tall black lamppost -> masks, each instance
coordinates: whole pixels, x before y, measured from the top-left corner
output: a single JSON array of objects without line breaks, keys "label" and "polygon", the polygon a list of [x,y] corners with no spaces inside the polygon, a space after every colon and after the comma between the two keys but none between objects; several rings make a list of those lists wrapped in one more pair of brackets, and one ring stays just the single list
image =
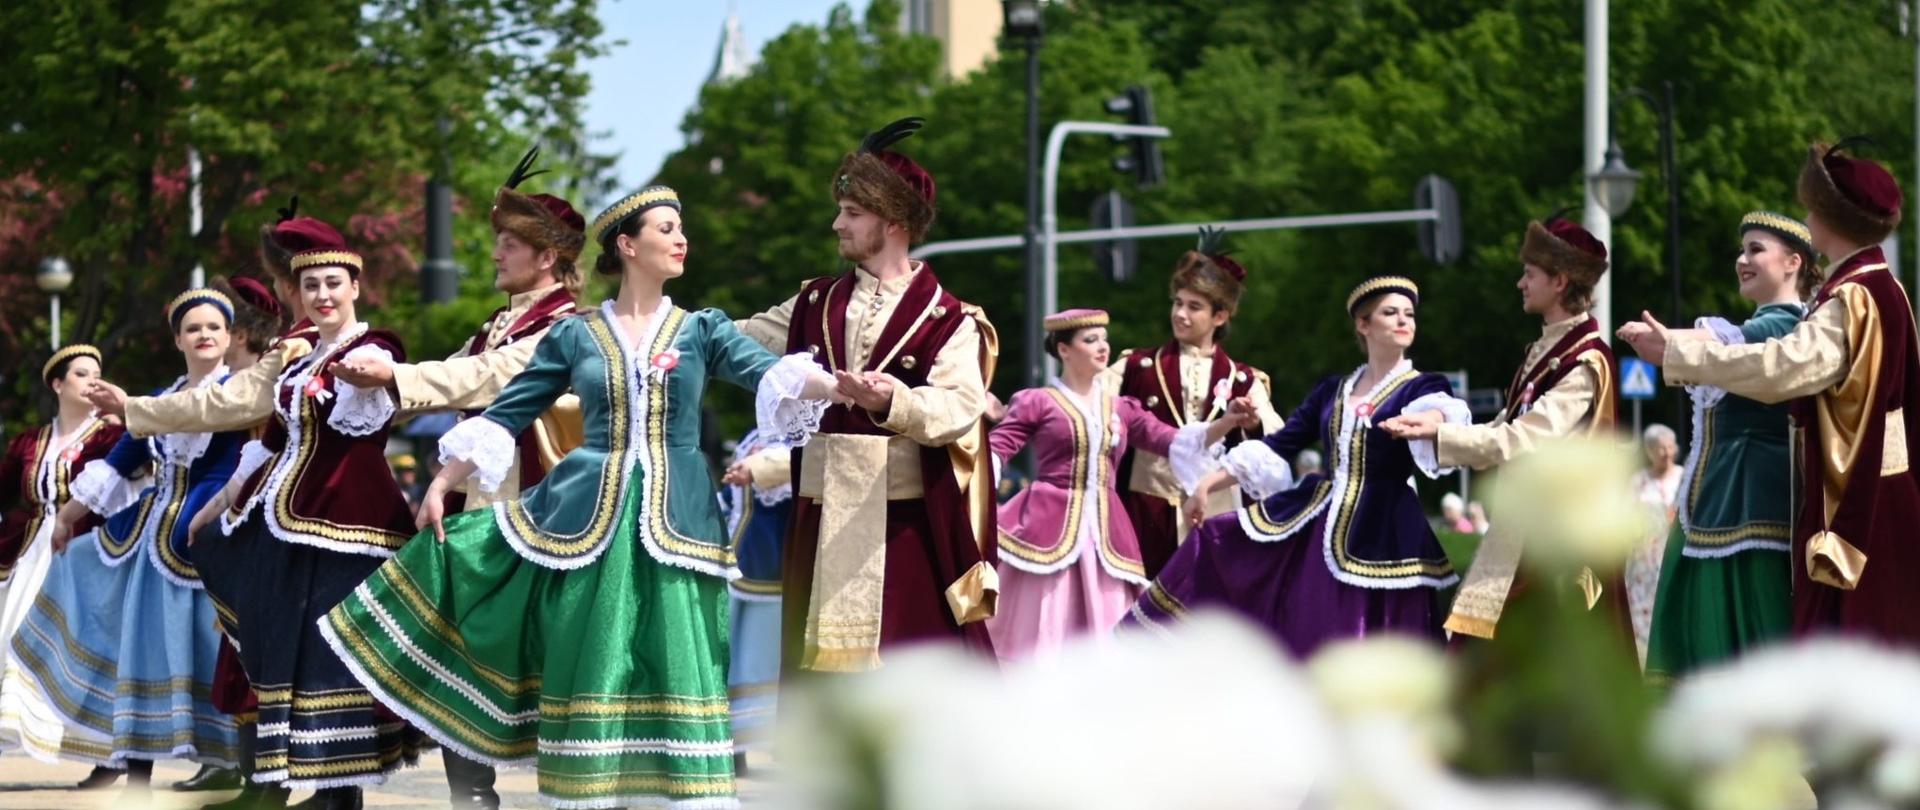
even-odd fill
[{"label": "tall black lamppost", "polygon": [[[1670,280],[1671,308],[1668,324],[1677,327],[1686,324],[1686,313],[1683,308],[1682,271],[1680,252],[1681,237],[1679,220],[1680,194],[1674,126],[1675,106],[1672,81],[1662,81],[1659,96],[1640,88],[1630,88],[1627,93],[1648,103],[1658,116],[1663,180],[1667,191],[1667,263]],[[1602,169],[1592,177],[1598,201],[1611,217],[1619,217],[1631,206],[1640,173],[1628,168],[1616,143],[1610,146]],[[1684,430],[1684,398],[1676,408],[1676,430]]]},{"label": "tall black lamppost", "polygon": [[1043,33],[1041,0],[1003,0],[1004,24],[1003,30],[1007,42],[1021,40],[1026,51],[1026,220],[1024,235],[1027,310],[1024,333],[1026,348],[1027,382],[1030,387],[1044,386],[1044,354],[1042,349],[1044,293],[1039,239],[1041,210],[1040,198],[1039,55]]}]

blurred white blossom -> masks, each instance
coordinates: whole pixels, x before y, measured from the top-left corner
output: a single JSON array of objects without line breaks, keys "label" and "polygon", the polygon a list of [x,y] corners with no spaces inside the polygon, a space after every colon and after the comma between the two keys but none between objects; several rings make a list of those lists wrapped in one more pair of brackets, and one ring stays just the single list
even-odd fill
[{"label": "blurred white blossom", "polygon": [[1642,505],[1628,483],[1638,463],[1630,445],[1606,439],[1566,438],[1542,443],[1537,449],[1503,466],[1489,496],[1502,530],[1524,539],[1528,548],[1523,563],[1541,569],[1565,572],[1588,566],[1604,569],[1619,569],[1630,551],[1654,530],[1654,522],[1660,518]]}]

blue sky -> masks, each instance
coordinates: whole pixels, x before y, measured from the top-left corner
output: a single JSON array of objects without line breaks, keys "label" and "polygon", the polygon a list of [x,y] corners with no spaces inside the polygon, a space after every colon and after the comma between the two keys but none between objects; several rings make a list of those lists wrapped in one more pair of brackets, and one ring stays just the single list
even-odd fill
[{"label": "blue sky", "polygon": [[592,87],[587,99],[586,122],[591,133],[605,136],[592,141],[594,150],[620,154],[616,172],[621,188],[633,188],[650,180],[666,156],[684,144],[679,125],[713,66],[730,1],[738,10],[749,47],[756,55],[765,42],[797,23],[824,23],[833,7],[844,2],[863,14],[865,0],[602,0],[600,11],[607,41],[627,40],[609,54],[588,64]]}]

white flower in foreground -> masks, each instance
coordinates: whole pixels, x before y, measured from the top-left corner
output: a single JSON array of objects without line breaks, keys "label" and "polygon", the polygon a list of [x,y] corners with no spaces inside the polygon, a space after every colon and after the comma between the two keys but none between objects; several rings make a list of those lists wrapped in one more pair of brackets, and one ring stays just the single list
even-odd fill
[{"label": "white flower in foreground", "polygon": [[[1826,638],[1766,648],[1727,665],[1704,671],[1682,681],[1656,722],[1656,747],[1682,769],[1732,770],[1751,765],[1754,749],[1785,738],[1807,755],[1811,769],[1825,774],[1835,793],[1868,793],[1886,801],[1909,802],[1920,797],[1920,699],[1920,657],[1856,639]],[[1867,784],[1835,784],[1834,779],[1851,780],[1863,774]]]},{"label": "white flower in foreground", "polygon": [[1323,770],[1332,735],[1304,676],[1258,631],[1235,619],[1196,613],[1168,638],[1128,633],[1107,643],[1076,643],[1051,659],[995,670],[948,648],[891,653],[882,671],[856,677],[819,679],[803,696],[783,703],[783,773],[789,774],[794,808],[882,807],[921,810],[1129,810],[1133,808],[1204,807],[1213,810],[1279,810],[1300,805]]},{"label": "white flower in foreground", "polygon": [[1451,678],[1443,653],[1431,642],[1396,635],[1380,635],[1365,639],[1328,644],[1310,660],[1308,668],[1315,688],[1335,716],[1353,721],[1376,715],[1402,719],[1419,730],[1435,754],[1451,753],[1461,733],[1449,714]]},{"label": "white flower in foreground", "polygon": [[1532,566],[1572,571],[1582,566],[1618,568],[1632,549],[1651,533],[1653,515],[1637,500],[1628,483],[1638,464],[1627,444],[1603,439],[1567,438],[1542,443],[1538,449],[1504,466],[1489,495],[1502,531],[1526,539],[1528,554],[1522,559]]}]

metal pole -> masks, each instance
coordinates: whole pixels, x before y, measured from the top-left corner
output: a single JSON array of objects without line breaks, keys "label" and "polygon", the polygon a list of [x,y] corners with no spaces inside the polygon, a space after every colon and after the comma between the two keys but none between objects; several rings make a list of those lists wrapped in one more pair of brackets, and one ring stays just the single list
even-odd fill
[{"label": "metal pole", "polygon": [[1028,386],[1037,388],[1046,384],[1043,344],[1043,324],[1045,315],[1053,311],[1047,303],[1040,251],[1040,196],[1039,73],[1039,39],[1030,35],[1026,40],[1026,222],[1024,236],[1027,290],[1027,307],[1025,323],[1025,352]]},{"label": "metal pole", "polygon": [[[1587,189],[1582,225],[1613,254],[1611,239],[1611,220],[1596,196],[1592,178],[1604,164],[1608,124],[1608,0],[1586,0],[1585,19],[1584,173]],[[1603,275],[1595,287],[1593,313],[1602,335],[1612,336],[1611,291],[1612,273]]]},{"label": "metal pole", "polygon": [[[200,154],[196,148],[189,146],[188,153],[190,176],[190,236],[197,239],[203,229],[203,209],[201,176],[203,167]],[[198,289],[205,286],[205,271],[196,249],[196,261],[190,277],[190,288]]]},{"label": "metal pole", "polygon": [[[1051,233],[1049,242],[1060,245],[1118,240],[1175,237],[1191,238],[1199,227],[1205,226],[1233,232],[1339,227],[1434,221],[1440,217],[1434,209],[1408,209],[1395,211],[1260,218],[1209,222],[1196,222],[1059,232]],[[914,258],[928,258],[941,255],[998,250],[1024,246],[1025,242],[1021,234],[937,241],[923,244],[911,251]]]},{"label": "metal pole", "polygon": [[[1658,110],[1660,118],[1663,173],[1667,192],[1667,244],[1672,303],[1672,320],[1667,322],[1678,328],[1687,323],[1683,302],[1680,215],[1680,183],[1677,171],[1677,145],[1675,135],[1675,119],[1677,114],[1672,81],[1662,81],[1662,90]],[[1673,404],[1673,428],[1681,439],[1689,442],[1695,440],[1689,433],[1691,422],[1687,417],[1688,400],[1675,389],[1669,391]]]},{"label": "metal pole", "polygon": [[61,295],[53,292],[50,296],[50,335],[51,349],[55,351],[59,350],[62,344],[61,331]]},{"label": "metal pole", "polygon": [[1162,138],[1170,137],[1171,133],[1167,127],[1080,121],[1063,121],[1053,125],[1048,138],[1044,160],[1042,197],[1043,211],[1041,232],[1044,249],[1043,299],[1046,312],[1057,311],[1057,274],[1058,252],[1055,236],[1058,227],[1057,196],[1059,163],[1065,139],[1070,135],[1084,133]]}]

